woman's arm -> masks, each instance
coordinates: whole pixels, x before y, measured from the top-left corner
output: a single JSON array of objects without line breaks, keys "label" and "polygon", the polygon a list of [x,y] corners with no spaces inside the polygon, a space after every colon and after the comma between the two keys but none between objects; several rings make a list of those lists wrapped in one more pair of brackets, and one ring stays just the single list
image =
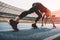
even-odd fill
[{"label": "woman's arm", "polygon": [[53,28],[57,28],[56,27],[54,23],[53,18],[50,14],[50,18],[52,25],[53,23]]},{"label": "woman's arm", "polygon": [[43,26],[43,20],[45,16],[45,13],[42,17],[42,25],[40,26]]}]

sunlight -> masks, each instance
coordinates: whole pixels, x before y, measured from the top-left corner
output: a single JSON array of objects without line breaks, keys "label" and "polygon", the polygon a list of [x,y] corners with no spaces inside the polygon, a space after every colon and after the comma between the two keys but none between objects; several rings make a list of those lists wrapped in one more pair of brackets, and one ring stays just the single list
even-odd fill
[{"label": "sunlight", "polygon": [[[16,0],[18,1],[14,0],[8,0],[10,1],[6,0],[0,0],[0,1],[13,6],[23,9],[27,10],[31,8],[32,4],[35,2],[40,2],[45,6],[52,11],[60,10],[60,0],[27,0],[29,1],[25,0]],[[57,16],[59,15],[58,13]]]},{"label": "sunlight", "polygon": [[[18,1],[12,0],[7,1],[9,0],[0,0],[1,1],[10,5],[12,5],[16,7],[28,10],[30,7],[31,9],[32,4],[35,2],[40,2],[52,11],[59,10],[60,8],[59,3],[60,5],[60,0],[43,0],[45,1],[41,0],[27,0],[29,1],[25,0],[16,0]],[[13,2],[14,2],[14,3],[13,4]],[[28,4],[28,2],[29,2],[29,3]]]}]

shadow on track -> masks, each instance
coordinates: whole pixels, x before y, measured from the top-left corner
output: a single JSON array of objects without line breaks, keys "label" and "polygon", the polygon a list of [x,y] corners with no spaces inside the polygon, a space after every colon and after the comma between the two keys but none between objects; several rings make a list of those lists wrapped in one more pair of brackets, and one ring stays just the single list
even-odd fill
[{"label": "shadow on track", "polygon": [[43,28],[32,29],[34,28],[30,29],[25,30],[27,29],[23,30],[19,30],[18,32],[6,31],[1,31],[0,34],[2,33],[3,34],[10,34],[23,36],[27,35],[31,35],[31,34],[44,32],[52,30],[53,29]]}]

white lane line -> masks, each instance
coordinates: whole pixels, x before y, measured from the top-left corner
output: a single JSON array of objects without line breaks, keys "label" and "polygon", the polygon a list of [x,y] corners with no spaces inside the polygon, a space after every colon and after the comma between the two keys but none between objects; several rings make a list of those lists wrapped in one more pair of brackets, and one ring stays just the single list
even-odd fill
[{"label": "white lane line", "polygon": [[50,36],[50,37],[43,39],[46,40],[52,40],[57,37],[60,36],[60,33],[53,36]]}]

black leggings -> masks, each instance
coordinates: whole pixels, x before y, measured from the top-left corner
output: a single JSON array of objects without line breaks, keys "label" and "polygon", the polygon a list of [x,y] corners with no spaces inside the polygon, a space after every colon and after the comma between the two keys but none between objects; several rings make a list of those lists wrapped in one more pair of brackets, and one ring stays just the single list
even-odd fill
[{"label": "black leggings", "polygon": [[21,19],[27,15],[32,13],[35,12],[38,16],[35,21],[36,23],[42,16],[42,15],[36,7],[33,7],[27,11],[22,12],[19,16],[20,20]]}]

